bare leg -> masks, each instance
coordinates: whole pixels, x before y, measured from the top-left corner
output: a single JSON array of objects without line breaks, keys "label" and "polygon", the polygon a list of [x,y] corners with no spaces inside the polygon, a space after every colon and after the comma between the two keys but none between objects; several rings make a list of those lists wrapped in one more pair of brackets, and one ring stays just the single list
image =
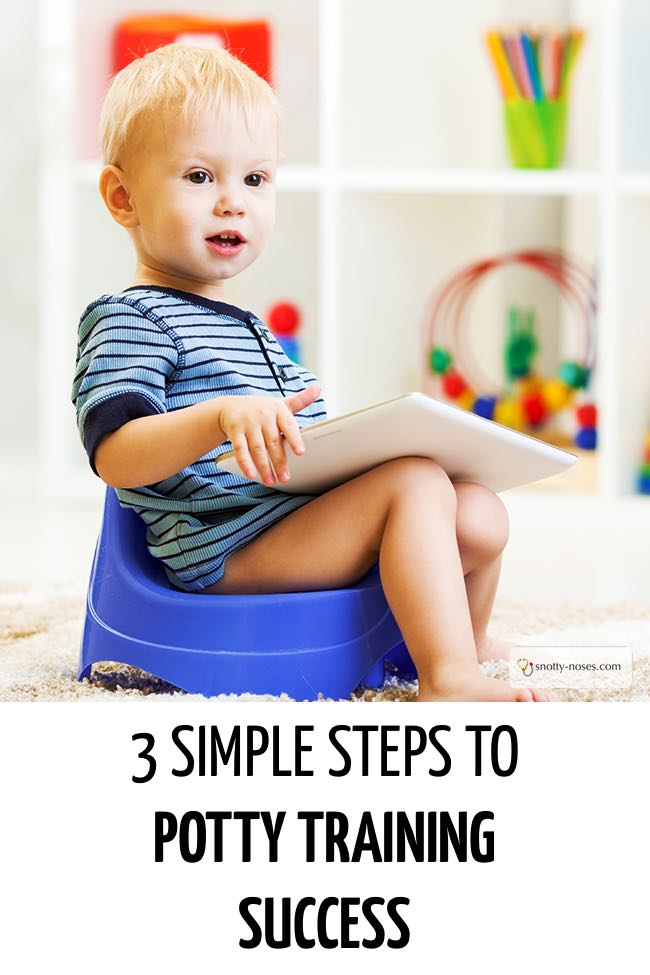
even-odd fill
[{"label": "bare leg", "polygon": [[508,540],[509,528],[507,511],[501,500],[492,492],[480,485],[472,483],[457,483],[455,487],[457,498],[457,510],[456,531],[463,569],[468,602],[479,662],[489,659],[508,658],[510,646],[509,642],[488,638],[487,630],[496,595],[502,559],[502,553]]},{"label": "bare leg", "polygon": [[386,463],[326,493],[286,517],[229,558],[223,579],[208,591],[215,593],[280,592],[333,588],[348,585],[362,577],[379,558],[381,578],[386,596],[417,667],[420,685],[419,699],[478,700],[534,700],[538,695],[483,676],[477,665],[476,649],[456,531],[456,494],[447,476],[433,461],[411,457]]}]

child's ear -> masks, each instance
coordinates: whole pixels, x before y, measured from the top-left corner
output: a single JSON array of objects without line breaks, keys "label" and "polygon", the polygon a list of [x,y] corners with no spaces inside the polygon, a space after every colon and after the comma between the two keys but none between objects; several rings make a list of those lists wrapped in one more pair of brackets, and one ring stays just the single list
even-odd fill
[{"label": "child's ear", "polygon": [[125,183],[125,173],[116,166],[110,165],[103,168],[99,180],[99,190],[106,205],[114,220],[127,229],[138,226],[138,218],[127,187]]}]

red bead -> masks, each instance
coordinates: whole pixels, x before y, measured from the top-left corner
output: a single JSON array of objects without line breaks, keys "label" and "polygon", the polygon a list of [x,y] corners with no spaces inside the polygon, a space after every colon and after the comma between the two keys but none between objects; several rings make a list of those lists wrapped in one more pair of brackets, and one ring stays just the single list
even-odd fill
[{"label": "red bead", "polygon": [[576,407],[576,418],[580,426],[583,427],[595,428],[597,425],[597,409],[595,405],[586,403]]},{"label": "red bead", "polygon": [[287,302],[282,302],[272,306],[268,313],[269,325],[271,330],[275,335],[288,336],[294,335],[297,330],[300,323],[300,314],[298,309],[294,304]]},{"label": "red bead", "polygon": [[548,415],[546,406],[542,396],[540,393],[535,393],[522,398],[521,403],[524,412],[528,420],[532,425],[536,425],[545,421]]},{"label": "red bead", "polygon": [[459,373],[452,371],[447,371],[442,378],[442,384],[443,390],[446,396],[451,399],[455,399],[463,393],[468,387],[466,382]]}]

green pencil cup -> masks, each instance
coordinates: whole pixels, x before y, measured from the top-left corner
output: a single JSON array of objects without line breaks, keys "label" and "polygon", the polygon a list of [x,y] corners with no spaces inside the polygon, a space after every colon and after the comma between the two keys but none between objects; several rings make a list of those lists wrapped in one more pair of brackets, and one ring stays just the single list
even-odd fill
[{"label": "green pencil cup", "polygon": [[567,102],[565,98],[550,100],[545,98],[539,101],[516,98],[504,102],[504,117],[506,134],[509,151],[513,165],[520,168],[546,169],[555,167],[562,161],[565,145],[567,114]]}]

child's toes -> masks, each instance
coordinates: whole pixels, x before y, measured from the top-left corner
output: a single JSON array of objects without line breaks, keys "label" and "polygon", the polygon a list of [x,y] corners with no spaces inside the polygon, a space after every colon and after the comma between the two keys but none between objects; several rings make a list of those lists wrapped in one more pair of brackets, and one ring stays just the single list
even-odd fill
[{"label": "child's toes", "polygon": [[532,690],[533,700],[537,702],[546,702],[557,701],[557,698],[551,692],[547,691],[539,690],[536,689]]}]

